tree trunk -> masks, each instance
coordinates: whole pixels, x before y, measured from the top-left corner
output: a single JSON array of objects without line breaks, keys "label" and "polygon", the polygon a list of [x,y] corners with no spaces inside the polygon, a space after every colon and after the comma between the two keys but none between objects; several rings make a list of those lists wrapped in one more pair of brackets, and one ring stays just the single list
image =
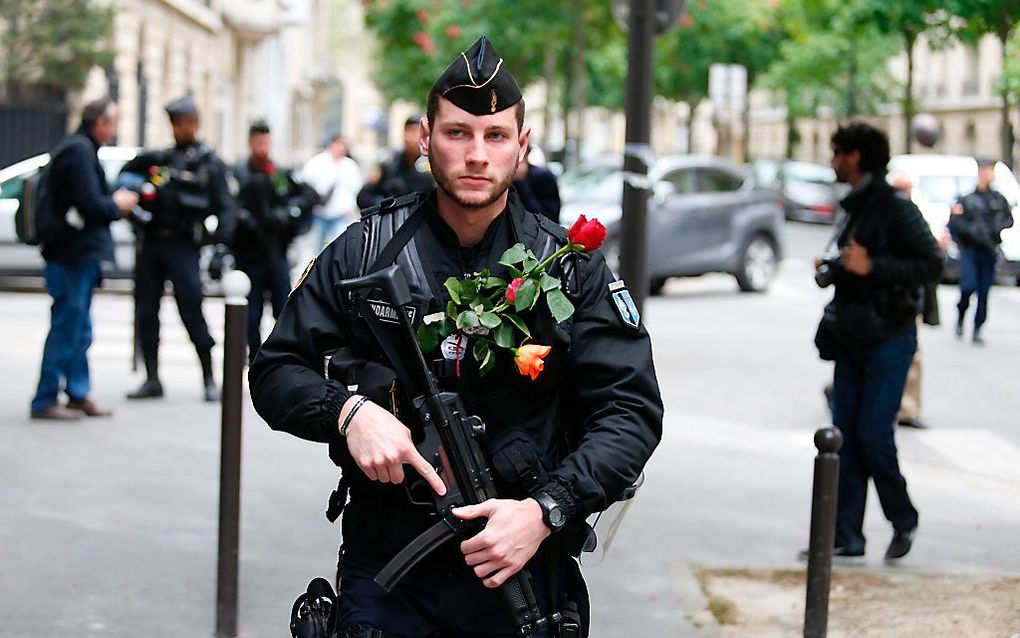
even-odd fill
[{"label": "tree trunk", "polygon": [[574,167],[580,162],[584,131],[583,117],[587,104],[587,82],[585,60],[585,42],[584,5],[583,0],[574,0],[575,14],[572,49],[573,56],[571,73],[573,77],[572,87],[574,94],[572,101],[572,105],[576,115],[573,161]]},{"label": "tree trunk", "polygon": [[913,148],[912,123],[914,112],[913,86],[914,72],[914,61],[913,50],[917,35],[905,28],[904,33],[907,57],[907,79],[903,105],[904,110],[905,142],[905,153],[910,154]]},{"label": "tree trunk", "polygon": [[786,115],[786,124],[787,128],[785,157],[788,159],[793,159],[794,155],[794,148],[799,140],[799,134],[796,125],[796,119],[793,115],[793,111],[788,105]]},{"label": "tree trunk", "polygon": [[[1010,118],[1010,94],[1008,90],[1004,90],[1002,96],[1002,128],[1001,132],[1002,150],[1002,161],[1013,170],[1015,165],[1013,149],[1014,145],[1014,134]],[[998,34],[1003,53],[1005,51],[1010,32],[1009,28],[1001,29]]]},{"label": "tree trunk", "polygon": [[543,73],[546,91],[546,98],[543,110],[542,119],[542,134],[539,141],[540,147],[544,150],[549,150],[550,130],[553,114],[553,108],[552,110],[555,86],[553,79],[556,65],[556,52],[551,48],[545,52],[543,64]]},{"label": "tree trunk", "polygon": [[857,93],[856,82],[858,70],[857,55],[853,46],[848,46],[848,60],[849,64],[848,71],[848,78],[846,100],[847,118],[850,119],[857,113]]}]

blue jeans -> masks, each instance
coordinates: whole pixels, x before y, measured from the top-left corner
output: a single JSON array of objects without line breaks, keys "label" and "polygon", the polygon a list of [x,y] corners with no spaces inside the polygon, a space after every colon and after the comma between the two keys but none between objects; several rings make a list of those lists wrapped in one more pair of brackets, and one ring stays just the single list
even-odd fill
[{"label": "blue jeans", "polygon": [[349,224],[350,222],[349,218],[345,215],[329,218],[316,215],[315,218],[316,235],[318,238],[318,243],[315,248],[316,252],[320,251],[340,235]]},{"label": "blue jeans", "polygon": [[45,343],[38,387],[31,404],[31,412],[38,412],[56,403],[63,383],[63,389],[70,398],[80,400],[88,397],[90,386],[87,353],[92,341],[92,328],[90,309],[92,297],[100,278],[99,262],[91,262],[81,266],[72,266],[47,261],[44,272],[47,290],[53,299],[50,330]]},{"label": "blue jeans", "polygon": [[836,545],[852,550],[863,550],[865,543],[863,525],[869,477],[874,483],[885,515],[896,531],[906,531],[917,527],[918,515],[907,493],[906,482],[899,469],[894,434],[896,416],[901,402],[907,375],[917,345],[916,326],[912,326],[903,334],[884,341],[873,347],[840,355],[836,360],[833,395],[833,421],[843,434],[844,442],[840,452],[840,465],[837,508]]},{"label": "blue jeans", "polygon": [[980,329],[987,319],[987,308],[989,291],[994,281],[996,257],[995,253],[967,248],[962,248],[960,258],[961,275],[960,282],[960,300],[958,304],[959,322],[961,326],[970,303],[971,294],[977,293],[977,305],[975,317],[975,330]]}]

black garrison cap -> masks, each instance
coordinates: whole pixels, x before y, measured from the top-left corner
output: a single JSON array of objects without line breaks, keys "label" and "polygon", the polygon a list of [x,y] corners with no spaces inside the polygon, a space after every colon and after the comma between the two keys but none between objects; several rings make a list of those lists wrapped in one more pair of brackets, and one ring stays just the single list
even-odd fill
[{"label": "black garrison cap", "polygon": [[502,58],[496,53],[487,37],[483,35],[469,50],[460,54],[434,84],[433,90],[460,108],[475,115],[484,115],[498,112],[516,105],[522,98],[521,91]]},{"label": "black garrison cap", "polygon": [[164,107],[171,121],[179,117],[190,116],[198,116],[198,111],[197,106],[192,96],[189,94],[170,102]]},{"label": "black garrison cap", "polygon": [[983,157],[975,158],[977,164],[979,168],[984,167],[993,167],[997,164],[997,160],[993,158]]}]

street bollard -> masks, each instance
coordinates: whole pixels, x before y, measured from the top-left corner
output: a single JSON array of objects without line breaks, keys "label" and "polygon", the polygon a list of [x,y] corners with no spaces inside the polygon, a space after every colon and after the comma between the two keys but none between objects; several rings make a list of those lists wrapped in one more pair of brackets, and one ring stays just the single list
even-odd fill
[{"label": "street bollard", "polygon": [[231,271],[224,276],[222,282],[225,299],[224,355],[223,366],[221,418],[221,453],[216,614],[216,638],[235,638],[238,632],[238,559],[243,383],[243,372],[247,334],[247,297],[251,287],[248,277],[242,271]]},{"label": "street bollard", "polygon": [[843,436],[837,427],[825,427],[817,430],[814,436],[814,443],[818,451],[815,461],[807,571],[806,602],[803,634],[805,638],[822,638],[826,637],[833,548],[834,544],[839,462],[838,452],[843,442]]}]

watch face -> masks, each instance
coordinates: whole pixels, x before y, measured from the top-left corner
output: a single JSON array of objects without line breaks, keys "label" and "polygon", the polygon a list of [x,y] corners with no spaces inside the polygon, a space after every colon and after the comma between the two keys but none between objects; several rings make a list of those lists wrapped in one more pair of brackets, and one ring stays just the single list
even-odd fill
[{"label": "watch face", "polygon": [[557,506],[550,509],[548,515],[549,521],[552,526],[557,527],[563,525],[565,518],[563,513],[561,509]]}]

